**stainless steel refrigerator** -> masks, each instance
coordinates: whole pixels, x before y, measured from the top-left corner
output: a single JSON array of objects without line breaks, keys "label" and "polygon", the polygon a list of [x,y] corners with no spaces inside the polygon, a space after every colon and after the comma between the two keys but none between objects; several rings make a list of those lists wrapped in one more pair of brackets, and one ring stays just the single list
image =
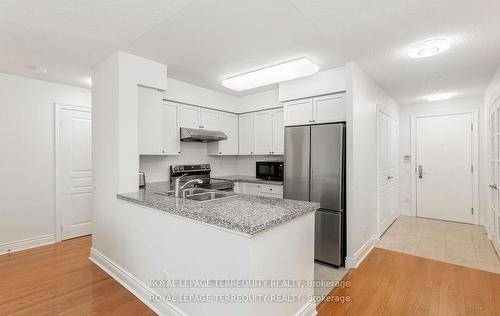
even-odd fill
[{"label": "stainless steel refrigerator", "polygon": [[345,123],[336,123],[334,124],[314,125],[291,127],[285,127],[285,159],[284,182],[284,198],[315,202],[320,203],[320,209],[316,212],[315,221],[315,259],[324,262],[338,266],[343,266],[346,250],[345,225]]}]

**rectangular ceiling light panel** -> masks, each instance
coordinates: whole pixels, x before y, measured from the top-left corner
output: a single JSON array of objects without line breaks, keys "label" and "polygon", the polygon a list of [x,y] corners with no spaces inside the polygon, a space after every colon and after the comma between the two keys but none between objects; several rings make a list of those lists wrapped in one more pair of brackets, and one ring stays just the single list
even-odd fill
[{"label": "rectangular ceiling light panel", "polygon": [[295,79],[311,75],[319,71],[319,67],[310,60],[306,58],[300,58],[291,61],[267,67],[232,77],[222,81],[222,85],[227,88],[237,91],[242,91],[284,81]]}]

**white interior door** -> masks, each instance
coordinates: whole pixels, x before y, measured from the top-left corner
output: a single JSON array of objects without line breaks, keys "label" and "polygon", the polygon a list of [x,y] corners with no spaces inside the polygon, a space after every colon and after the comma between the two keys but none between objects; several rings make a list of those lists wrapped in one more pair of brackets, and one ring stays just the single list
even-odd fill
[{"label": "white interior door", "polygon": [[500,242],[500,223],[499,200],[500,179],[499,175],[500,171],[500,117],[499,102],[491,108],[488,121],[489,149],[488,153],[489,161],[489,186],[490,190],[489,197],[489,212],[488,216],[491,220],[489,221],[493,227],[489,227],[490,231],[493,231],[498,241]]},{"label": "white interior door", "polygon": [[62,240],[90,234],[92,230],[93,178],[91,160],[91,112],[84,110],[63,109],[61,110],[60,143],[60,155],[58,170],[58,216],[60,216],[61,228],[61,236]]},{"label": "white interior door", "polygon": [[473,223],[473,189],[472,146],[472,114],[467,112],[462,114],[441,115],[416,118],[416,196],[416,216],[468,223]]},{"label": "white interior door", "polygon": [[379,235],[383,234],[396,218],[399,214],[398,191],[398,124],[396,120],[382,111],[379,111],[378,120],[378,165],[379,187],[378,192],[379,204],[378,213]]}]

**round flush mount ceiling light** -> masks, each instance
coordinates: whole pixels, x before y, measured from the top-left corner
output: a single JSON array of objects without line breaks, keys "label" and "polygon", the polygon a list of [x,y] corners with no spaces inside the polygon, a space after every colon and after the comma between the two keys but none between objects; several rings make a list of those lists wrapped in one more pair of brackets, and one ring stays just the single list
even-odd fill
[{"label": "round flush mount ceiling light", "polygon": [[413,58],[424,58],[434,56],[440,54],[444,52],[450,48],[450,43],[449,39],[445,38],[431,38],[416,43],[410,46],[408,50],[408,55]]}]

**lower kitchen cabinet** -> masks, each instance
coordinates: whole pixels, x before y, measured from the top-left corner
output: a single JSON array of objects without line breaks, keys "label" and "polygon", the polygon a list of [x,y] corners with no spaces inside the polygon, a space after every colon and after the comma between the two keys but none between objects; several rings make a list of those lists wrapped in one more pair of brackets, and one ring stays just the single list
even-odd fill
[{"label": "lower kitchen cabinet", "polygon": [[237,193],[269,197],[279,198],[283,198],[283,186],[281,185],[262,184],[256,183],[240,182],[236,182],[233,190]]}]

